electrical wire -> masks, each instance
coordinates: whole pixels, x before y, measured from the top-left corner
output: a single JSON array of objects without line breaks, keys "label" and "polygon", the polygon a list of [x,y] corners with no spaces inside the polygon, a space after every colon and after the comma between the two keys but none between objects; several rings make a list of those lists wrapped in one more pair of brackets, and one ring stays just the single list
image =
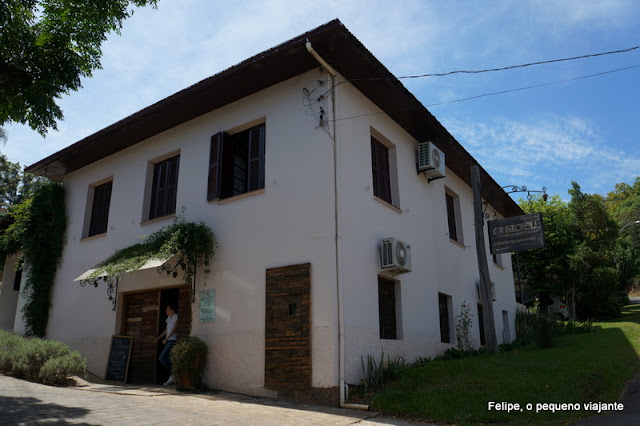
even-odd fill
[{"label": "electrical wire", "polygon": [[[428,77],[437,77],[446,76],[454,74],[475,74],[500,71],[528,67],[538,65],[569,61],[607,55],[625,53],[640,49],[640,46],[635,46],[630,48],[592,54],[578,56],[566,58],[554,59],[504,67],[479,70],[459,70],[440,73],[434,73],[415,75],[413,75],[394,77],[398,79],[412,79]],[[389,77],[382,77],[378,78],[371,78],[351,79],[348,81],[367,80],[381,80],[391,78]]]},{"label": "electrical wire", "polygon": [[[501,91],[488,93],[479,95],[431,104],[414,106],[411,107],[394,109],[393,111],[396,112],[418,109],[424,107],[429,107],[442,105],[452,103],[466,101],[480,98],[490,96],[520,91],[564,83],[584,79],[618,72],[640,67],[640,64],[618,69],[606,71],[598,73],[557,81],[528,86],[514,89],[510,89]],[[339,121],[383,114],[387,113],[382,111],[381,112],[365,114],[350,117],[336,118],[335,121]]]}]

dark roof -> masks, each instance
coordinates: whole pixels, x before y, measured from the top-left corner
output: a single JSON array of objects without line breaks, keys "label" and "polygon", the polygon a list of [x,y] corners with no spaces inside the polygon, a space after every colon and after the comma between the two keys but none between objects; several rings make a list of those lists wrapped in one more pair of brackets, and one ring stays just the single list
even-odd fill
[{"label": "dark roof", "polygon": [[[109,126],[26,168],[27,172],[42,175],[54,180],[62,181],[64,175],[206,113],[319,66],[319,62],[306,50],[305,41],[310,41],[314,49],[323,59],[418,141],[432,141],[445,153],[448,168],[470,185],[470,167],[478,163],[435,118],[344,26],[338,19],[328,23],[257,55],[162,100]],[[485,198],[502,214],[507,217],[523,214],[517,205],[482,168],[481,182]]]}]

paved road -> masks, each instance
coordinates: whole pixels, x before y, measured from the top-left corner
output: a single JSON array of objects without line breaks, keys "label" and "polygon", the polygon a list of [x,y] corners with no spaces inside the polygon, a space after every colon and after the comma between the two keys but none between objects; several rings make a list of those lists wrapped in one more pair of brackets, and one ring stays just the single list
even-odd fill
[{"label": "paved road", "polygon": [[380,417],[373,412],[281,403],[267,399],[224,393],[201,395],[176,393],[175,389],[158,387],[123,386],[85,383],[77,387],[67,388],[46,386],[0,375],[0,425],[29,425],[38,424],[57,425],[68,424],[91,425],[158,425],[162,424],[175,425],[346,425],[368,426],[390,424],[409,426],[418,424]]}]

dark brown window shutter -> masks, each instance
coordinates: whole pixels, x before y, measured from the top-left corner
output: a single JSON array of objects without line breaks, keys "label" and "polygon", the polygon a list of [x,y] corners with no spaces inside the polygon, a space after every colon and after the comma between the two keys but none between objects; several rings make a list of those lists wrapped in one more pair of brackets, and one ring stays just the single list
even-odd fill
[{"label": "dark brown window shutter", "polygon": [[458,241],[456,223],[455,211],[454,198],[449,194],[445,194],[446,200],[447,215],[448,221],[449,236],[451,240]]},{"label": "dark brown window shutter", "polygon": [[154,165],[154,171],[152,185],[151,199],[149,215],[149,219],[152,219],[173,213],[175,213],[177,194],[177,190],[179,167],[179,162],[180,156],[178,155],[158,163]]},{"label": "dark brown window shutter", "polygon": [[93,199],[88,236],[98,235],[107,231],[110,201],[112,190],[112,180],[94,188]]},{"label": "dark brown window shutter", "polygon": [[371,137],[372,172],[373,178],[374,195],[391,204],[392,202],[389,162],[388,148],[374,137]]},{"label": "dark brown window shutter", "polygon": [[264,188],[264,168],[265,146],[265,125],[263,124],[252,128],[249,132],[248,167],[248,191]]},{"label": "dark brown window shutter", "polygon": [[228,140],[228,135],[223,132],[219,132],[211,137],[209,169],[208,181],[207,198],[209,200],[215,199],[220,197],[221,183],[222,159],[222,151],[225,140]]}]

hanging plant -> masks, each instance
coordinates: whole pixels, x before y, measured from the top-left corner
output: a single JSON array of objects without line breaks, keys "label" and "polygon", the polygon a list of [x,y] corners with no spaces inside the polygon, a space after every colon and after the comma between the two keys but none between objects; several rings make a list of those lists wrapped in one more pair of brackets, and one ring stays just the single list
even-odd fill
[{"label": "hanging plant", "polygon": [[151,260],[165,260],[176,255],[184,266],[184,273],[183,278],[185,282],[191,283],[196,269],[203,266],[205,275],[209,272],[208,268],[210,260],[214,257],[216,244],[214,233],[205,223],[186,222],[181,216],[176,222],[163,228],[147,237],[141,242],[120,250],[104,261],[100,263],[96,269],[86,280],[90,280],[105,275],[112,277],[119,276],[127,272],[135,271]]},{"label": "hanging plant", "polygon": [[28,272],[25,285],[21,292],[26,301],[22,310],[27,336],[45,337],[51,303],[51,292],[65,242],[65,233],[67,220],[64,202],[64,188],[59,183],[47,183],[37,190],[31,198],[18,205],[12,207],[9,212],[9,225],[0,238],[0,251],[4,255],[20,254],[24,264],[23,268]]}]

